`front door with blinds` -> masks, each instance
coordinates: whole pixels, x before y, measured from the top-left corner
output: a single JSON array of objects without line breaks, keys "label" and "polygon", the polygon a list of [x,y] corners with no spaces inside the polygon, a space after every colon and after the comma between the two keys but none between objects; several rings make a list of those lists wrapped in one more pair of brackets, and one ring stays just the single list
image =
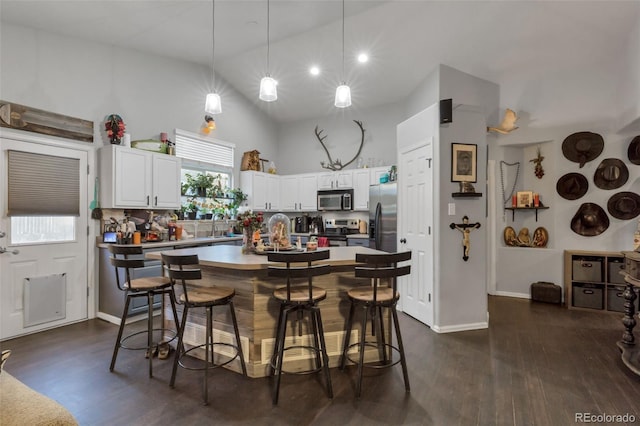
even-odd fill
[{"label": "front door with blinds", "polygon": [[88,299],[87,240],[88,205],[87,194],[87,151],[0,138],[0,152],[2,159],[0,163],[0,340],[78,321],[87,318]]}]

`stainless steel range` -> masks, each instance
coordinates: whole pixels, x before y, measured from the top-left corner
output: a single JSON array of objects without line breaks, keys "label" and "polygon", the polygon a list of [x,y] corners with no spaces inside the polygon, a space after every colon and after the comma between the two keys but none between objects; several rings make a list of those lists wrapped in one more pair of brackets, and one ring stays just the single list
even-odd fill
[{"label": "stainless steel range", "polygon": [[324,225],[324,232],[317,235],[320,237],[327,237],[330,246],[347,246],[347,235],[359,233],[359,220],[355,219],[326,219]]}]

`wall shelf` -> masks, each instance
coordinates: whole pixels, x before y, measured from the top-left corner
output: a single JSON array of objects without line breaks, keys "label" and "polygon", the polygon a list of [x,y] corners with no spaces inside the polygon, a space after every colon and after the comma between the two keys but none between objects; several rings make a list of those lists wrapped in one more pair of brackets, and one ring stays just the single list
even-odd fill
[{"label": "wall shelf", "polygon": [[472,192],[454,192],[453,194],[452,192],[452,197],[457,198],[477,198],[482,197],[482,193]]},{"label": "wall shelf", "polygon": [[514,221],[515,217],[515,211],[522,211],[529,210],[527,211],[535,210],[535,219],[537,223],[538,217],[538,210],[542,210],[550,208],[547,206],[541,206],[539,207],[505,207],[505,210],[509,210],[512,211],[512,221]]}]

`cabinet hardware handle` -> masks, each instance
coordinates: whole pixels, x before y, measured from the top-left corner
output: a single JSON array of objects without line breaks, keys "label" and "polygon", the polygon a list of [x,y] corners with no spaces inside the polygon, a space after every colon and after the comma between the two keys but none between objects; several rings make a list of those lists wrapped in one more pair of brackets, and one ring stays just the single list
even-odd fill
[{"label": "cabinet hardware handle", "polygon": [[146,204],[149,205],[150,201],[150,197],[149,195],[145,198],[147,199]]},{"label": "cabinet hardware handle", "polygon": [[154,206],[157,206],[158,204],[158,199],[157,201],[158,197],[156,195],[154,198]]}]

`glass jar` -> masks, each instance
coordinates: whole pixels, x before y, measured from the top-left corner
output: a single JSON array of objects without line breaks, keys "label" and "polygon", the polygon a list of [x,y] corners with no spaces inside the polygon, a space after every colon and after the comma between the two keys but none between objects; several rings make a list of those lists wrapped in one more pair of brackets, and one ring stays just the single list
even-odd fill
[{"label": "glass jar", "polygon": [[280,212],[272,216],[269,220],[268,225],[269,239],[270,245],[275,247],[276,245],[280,248],[287,248],[291,247],[290,232],[290,221],[288,217]]}]

